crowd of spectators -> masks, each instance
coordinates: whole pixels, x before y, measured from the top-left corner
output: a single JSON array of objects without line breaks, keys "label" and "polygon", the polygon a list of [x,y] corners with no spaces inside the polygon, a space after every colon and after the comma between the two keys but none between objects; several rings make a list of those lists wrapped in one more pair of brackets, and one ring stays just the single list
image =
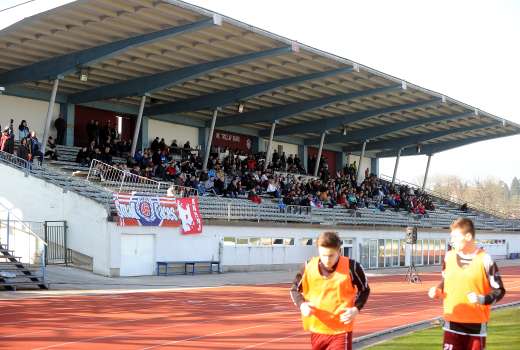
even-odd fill
[{"label": "crowd of spectators", "polygon": [[114,126],[112,125],[110,120],[106,121],[101,125],[97,120],[91,120],[86,127],[86,133],[88,140],[88,145],[82,147],[76,156],[76,162],[85,166],[90,164],[92,160],[97,160],[112,165],[113,163],[113,157],[121,157],[126,155],[130,152],[131,142],[127,140],[122,140]]},{"label": "crowd of spectators", "polygon": [[[203,162],[198,149],[193,149],[188,141],[180,147],[175,139],[168,146],[164,139],[155,138],[148,149],[136,152],[135,157],[128,157],[126,164],[116,165],[122,170],[126,170],[134,174],[163,181],[170,181],[177,185],[197,189],[199,195],[213,195],[234,198],[246,198],[256,203],[268,200],[275,200],[280,207],[293,205],[323,208],[343,207],[349,209],[356,209],[361,207],[374,208],[382,211],[387,210],[403,211],[425,216],[427,210],[433,210],[434,206],[430,198],[419,190],[415,190],[405,186],[392,186],[388,183],[380,180],[366,169],[362,180],[358,182],[356,161],[333,174],[329,173],[326,157],[321,158],[317,177],[310,176],[298,156],[279,154],[275,151],[269,164],[265,167],[266,153],[248,154],[235,150],[214,148],[209,157],[207,171],[202,171]],[[310,172],[314,169],[316,158],[308,158]]]},{"label": "crowd of spectators", "polygon": [[[58,144],[56,139],[51,136],[50,135],[46,141],[46,145],[45,154],[42,153],[42,145],[35,131],[30,131],[28,124],[26,120],[22,120],[18,126],[17,130],[15,130],[13,117],[11,118],[7,126],[0,128],[2,131],[0,138],[0,151],[15,155],[29,162],[37,161],[40,165],[42,162],[44,157],[55,160],[57,160],[59,156],[56,145]],[[63,139],[62,121],[65,121],[61,115],[55,120],[55,126],[62,143]],[[19,143],[15,148],[15,142],[18,141]]]},{"label": "crowd of spectators", "polygon": [[[358,181],[356,163],[349,164],[334,174],[330,174],[326,157],[320,158],[317,177],[306,175],[313,171],[317,160],[314,155],[307,160],[308,170],[297,155],[274,152],[266,167],[266,152],[251,154],[236,150],[213,148],[208,160],[207,171],[202,171],[203,162],[198,149],[193,149],[188,140],[181,146],[174,139],[168,146],[164,139],[156,138],[151,142],[150,147],[142,151],[137,151],[133,157],[128,156],[131,145],[130,141],[122,141],[109,120],[101,126],[98,121],[92,120],[86,127],[89,145],[81,148],[76,157],[76,162],[86,166],[94,159],[98,160],[134,174],[163,181],[171,181],[177,185],[196,189],[200,195],[214,195],[234,198],[241,197],[259,203],[268,198],[277,201],[281,207],[293,205],[323,208],[343,207],[348,209],[367,208],[373,207],[383,211],[389,209],[397,211],[401,210],[425,216],[427,210],[433,210],[434,206],[430,198],[419,190],[414,190],[405,186],[396,187],[380,180],[366,169],[363,178]],[[58,135],[56,139],[50,136],[47,141],[45,155],[41,151],[41,144],[34,131],[30,131],[26,121],[22,119],[16,136],[12,119],[2,131],[0,139],[0,150],[16,154],[20,157],[29,161],[36,159],[40,164],[45,156],[56,161],[59,156],[56,145],[64,141],[64,121],[61,115],[54,124]],[[128,155],[126,164],[114,164],[113,156],[123,157]],[[19,146],[15,150],[14,140],[20,140]]]}]

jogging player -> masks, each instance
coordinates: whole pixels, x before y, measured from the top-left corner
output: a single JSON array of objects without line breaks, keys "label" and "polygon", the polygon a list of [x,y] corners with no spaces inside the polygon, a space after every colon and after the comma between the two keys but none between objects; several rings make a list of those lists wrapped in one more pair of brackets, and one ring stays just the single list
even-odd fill
[{"label": "jogging player", "polygon": [[442,298],[444,310],[444,331],[443,350],[480,350],[485,349],[487,330],[487,324],[489,320],[491,305],[499,301],[506,293],[496,264],[488,253],[478,247],[475,241],[475,230],[472,220],[465,218],[459,218],[451,224],[450,240],[452,249],[447,252],[443,265],[443,281],[436,287],[431,287],[428,293],[430,298]]},{"label": "jogging player", "polygon": [[311,332],[311,344],[313,350],[352,350],[352,334],[355,318],[367,301],[370,291],[362,266],[351,258],[340,256],[341,240],[336,232],[323,232],[317,240],[318,256],[310,259],[296,276],[291,288],[291,296],[294,303],[300,310],[302,317],[304,329]]}]

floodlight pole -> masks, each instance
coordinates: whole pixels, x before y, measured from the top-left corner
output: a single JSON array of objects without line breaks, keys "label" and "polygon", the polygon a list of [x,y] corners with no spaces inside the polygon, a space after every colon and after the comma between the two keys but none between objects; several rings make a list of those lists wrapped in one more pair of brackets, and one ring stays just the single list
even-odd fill
[{"label": "floodlight pole", "polygon": [[272,145],[275,129],[277,122],[278,121],[274,121],[271,126],[270,133],[267,150],[266,154],[266,158],[264,164],[264,171],[266,170],[272,158]]},{"label": "floodlight pole", "polygon": [[428,176],[429,172],[430,164],[432,156],[432,154],[429,154],[428,157],[427,164],[424,177],[422,186],[422,190],[424,191]]},{"label": "floodlight pole", "polygon": [[313,175],[317,177],[318,173],[323,147],[326,134],[326,131],[323,131],[321,135],[320,143],[316,160],[314,171]]},{"label": "floodlight pole", "polygon": [[395,183],[397,172],[398,167],[401,154],[402,150],[402,148],[401,147],[398,151],[394,168],[394,172],[393,173],[391,185],[393,186]]}]

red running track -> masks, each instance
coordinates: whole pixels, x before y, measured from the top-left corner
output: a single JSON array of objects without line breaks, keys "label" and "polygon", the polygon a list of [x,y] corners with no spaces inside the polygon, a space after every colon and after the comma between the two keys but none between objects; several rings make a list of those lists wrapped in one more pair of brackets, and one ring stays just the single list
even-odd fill
[{"label": "red running track", "polygon": [[[301,328],[299,314],[290,301],[288,285],[270,285],[266,286],[244,286],[192,289],[174,291],[82,296],[63,296],[0,301],[3,316],[1,322],[0,349],[107,349],[111,350],[142,349],[175,349],[179,350],[198,349],[309,349],[309,337]],[[422,274],[423,283],[416,285],[406,283],[403,276],[373,277],[370,281],[372,293],[366,306],[356,320],[354,337],[433,318],[441,314],[440,302],[428,300],[426,291],[439,280],[439,274]],[[520,267],[506,267],[501,269],[507,292],[502,304],[520,300]]]}]

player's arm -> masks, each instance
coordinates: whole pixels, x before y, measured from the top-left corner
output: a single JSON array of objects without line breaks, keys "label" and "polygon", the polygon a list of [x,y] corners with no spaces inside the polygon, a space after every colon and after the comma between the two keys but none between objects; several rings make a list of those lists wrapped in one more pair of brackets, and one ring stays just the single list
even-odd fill
[{"label": "player's arm", "polygon": [[494,304],[502,299],[506,293],[504,285],[500,275],[498,267],[489,254],[486,254],[484,261],[489,283],[491,290],[488,294],[485,295],[480,298],[479,303],[487,305]]},{"label": "player's arm", "polygon": [[302,293],[303,292],[302,287],[302,280],[303,274],[305,270],[305,263],[300,269],[295,276],[291,285],[290,293],[293,303],[300,309],[301,304],[305,302],[305,300]]},{"label": "player's arm", "polygon": [[354,305],[359,311],[363,308],[367,301],[370,293],[370,289],[367,278],[364,272],[364,270],[361,264],[350,258],[350,271],[352,278],[353,283],[357,288],[357,293]]},{"label": "player's arm", "polygon": [[436,299],[443,298],[444,294],[444,277],[446,265],[445,260],[444,258],[442,261],[442,278],[438,285],[430,288],[428,292],[428,296],[432,299]]},{"label": "player's arm", "polygon": [[291,286],[290,294],[293,302],[298,308],[303,316],[309,316],[313,314],[315,310],[315,308],[311,303],[307,302],[303,296],[302,291],[303,293],[302,286],[302,280],[306,265],[303,265],[299,272],[296,275]]}]

